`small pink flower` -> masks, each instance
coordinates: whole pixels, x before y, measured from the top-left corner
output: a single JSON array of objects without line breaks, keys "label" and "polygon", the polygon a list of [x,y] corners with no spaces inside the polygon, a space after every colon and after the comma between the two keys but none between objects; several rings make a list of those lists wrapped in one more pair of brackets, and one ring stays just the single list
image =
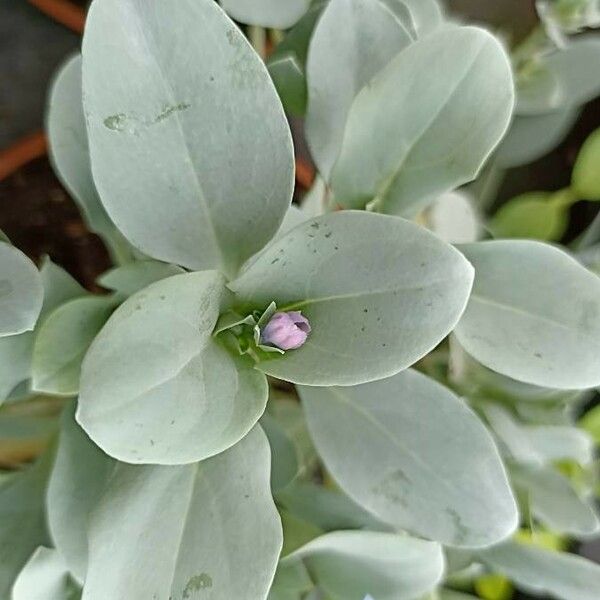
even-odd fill
[{"label": "small pink flower", "polygon": [[290,350],[299,348],[304,344],[311,330],[310,322],[298,311],[288,311],[275,313],[261,332],[261,344],[277,347],[282,350]]}]

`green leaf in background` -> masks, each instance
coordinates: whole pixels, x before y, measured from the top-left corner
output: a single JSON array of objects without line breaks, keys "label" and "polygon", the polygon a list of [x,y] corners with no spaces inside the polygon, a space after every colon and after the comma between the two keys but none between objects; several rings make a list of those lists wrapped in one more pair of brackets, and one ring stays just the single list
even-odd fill
[{"label": "green leaf in background", "polygon": [[573,170],[572,179],[572,187],[574,191],[580,198],[590,200],[600,200],[600,128],[588,137],[581,149],[578,156]]},{"label": "green leaf in background", "polygon": [[285,29],[295,24],[306,12],[312,0],[220,0],[220,4],[227,13],[238,22],[270,28]]},{"label": "green leaf in background", "polygon": [[334,600],[362,600],[368,595],[379,600],[412,600],[433,590],[443,576],[444,562],[441,547],[437,544],[398,534],[366,531],[337,531],[317,538],[284,559],[283,564],[292,564],[301,559],[318,585]]},{"label": "green leaf in background", "polygon": [[330,531],[342,529],[365,529],[386,530],[387,526],[343,493],[309,482],[294,482],[286,488],[278,492],[277,501],[288,510],[290,514],[325,531]]},{"label": "green leaf in background", "polygon": [[92,176],[82,97],[81,55],[77,53],[66,60],[55,76],[49,95],[46,118],[46,124],[49,146],[49,155],[53,168],[61,182],[78,205],[90,230],[100,235],[110,250],[114,261],[121,262],[131,260],[134,251],[125,240],[107,214],[98,195]]},{"label": "green leaf in background", "polygon": [[0,482],[0,597],[8,599],[14,580],[37,546],[48,544],[48,536],[45,523],[44,504],[44,493],[52,460],[52,451],[45,454],[32,466],[21,472],[14,473]]},{"label": "green leaf in background", "polygon": [[416,371],[407,370],[390,378],[361,386],[338,388],[300,387],[300,392],[310,432],[327,469],[345,492],[356,502],[388,524],[452,546],[483,547],[503,540],[515,530],[518,522],[517,510],[500,457],[492,438],[476,415],[448,389]]},{"label": "green leaf in background", "polygon": [[260,423],[268,439],[271,450],[271,488],[274,493],[288,485],[297,475],[299,466],[296,446],[283,427],[276,419],[265,412],[261,418]]},{"label": "green leaf in background", "polygon": [[49,315],[36,333],[33,349],[32,370],[32,391],[73,397],[78,391],[81,366],[84,356],[92,342],[106,322],[116,305],[115,298],[108,296],[89,296],[74,299],[63,304]]},{"label": "green leaf in background", "polygon": [[214,271],[176,275],[159,281],[132,296],[115,311],[92,345],[83,362],[77,420],[96,443],[111,456],[131,463],[180,464],[194,462],[221,452],[241,439],[253,426],[263,413],[267,400],[267,379],[241,357],[234,357],[211,336],[220,313],[226,306],[228,297],[223,276]]},{"label": "green leaf in background", "polygon": [[177,274],[184,273],[184,270],[177,266],[171,264],[148,260],[133,262],[111,269],[100,276],[97,281],[101,286],[114,291],[126,297],[130,296],[155,282]]},{"label": "green leaf in background", "polygon": [[600,382],[600,279],[564,252],[550,245],[531,241],[509,240],[503,241],[479,242],[458,247],[475,267],[476,274],[474,288],[466,310],[454,332],[462,347],[482,364],[502,374],[527,383],[561,389],[581,389],[598,386]]},{"label": "green leaf in background", "polygon": [[16,335],[33,329],[41,311],[43,299],[43,287],[39,271],[33,262],[21,251],[8,243],[0,241],[0,337]]},{"label": "green leaf in background", "polygon": [[43,289],[43,303],[41,313],[36,324],[36,331],[0,338],[0,404],[21,384],[31,377],[32,355],[35,336],[48,314],[63,303],[76,297],[83,296],[86,292],[69,274],[46,257],[41,264],[40,273]]},{"label": "green leaf in background", "polygon": [[268,62],[268,69],[279,96],[286,111],[293,115],[302,116],[306,110],[307,98],[307,94],[305,77],[303,69],[295,55],[291,53],[279,56]]},{"label": "green leaf in background", "polygon": [[[83,89],[94,178],[107,211],[127,238],[152,257],[194,269],[217,268],[231,276],[246,259],[265,245],[278,229],[290,203],[294,177],[293,150],[288,123],[266,68],[240,31],[214,2],[206,0],[181,0],[173,4],[155,0],[95,0],[89,12],[83,44]],[[106,31],[112,32],[107,44]]]},{"label": "green leaf in background", "polygon": [[97,504],[105,488],[108,479],[116,463],[98,448],[74,420],[75,403],[71,402],[64,410],[61,419],[61,430],[58,448],[46,495],[46,504],[48,524],[53,543],[64,559],[72,576],[80,583],[84,583],[88,562],[88,538],[87,531],[90,515]]},{"label": "green leaf in background", "polygon": [[548,465],[560,460],[573,460],[582,465],[588,465],[593,461],[594,451],[594,444],[590,436],[580,429],[574,426],[548,425],[539,425],[529,426],[521,423],[499,404],[493,403],[485,403],[480,407],[492,429],[513,459],[519,462],[541,465]]},{"label": "green leaf in background", "polygon": [[[331,0],[323,12],[315,28],[310,44],[306,69],[308,85],[308,106],[305,125],[307,141],[316,164],[322,176],[328,181],[340,151],[350,107],[360,90],[395,56],[412,42],[408,24],[395,16],[389,5],[379,0]],[[394,0],[394,4],[402,4]]]},{"label": "green leaf in background", "polygon": [[362,208],[373,201],[377,210],[393,214],[411,215],[441,195],[474,178],[507,130],[512,112],[514,97],[511,68],[506,53],[498,41],[484,30],[471,27],[450,27],[441,29],[410,45],[386,66],[356,98],[350,110],[341,153],[333,171],[332,184],[337,202],[347,208]]},{"label": "green leaf in background", "polygon": [[530,163],[548,153],[564,138],[579,116],[580,112],[577,108],[568,108],[555,112],[532,116],[515,116],[507,134],[499,146],[494,157],[495,163],[501,168],[506,169]]},{"label": "green leaf in background", "polygon": [[600,405],[591,409],[584,415],[580,421],[580,426],[588,432],[593,438],[596,444],[600,445]]},{"label": "green leaf in background", "polygon": [[529,592],[541,595],[546,593],[563,600],[597,600],[600,595],[600,566],[582,557],[564,553],[546,550],[532,546],[512,542],[508,542],[482,552],[479,557],[483,562],[495,571],[502,573],[512,580],[518,586]]},{"label": "green leaf in background", "polygon": [[274,300],[279,310],[301,310],[311,323],[312,331],[306,343],[300,348],[275,359],[259,363],[258,368],[268,374],[285,380],[308,385],[350,385],[383,378],[405,369],[431,350],[452,330],[462,313],[471,288],[472,269],[460,254],[423,228],[399,218],[354,211],[344,211],[313,219],[299,226],[261,253],[230,287],[240,303],[250,303],[264,309]]},{"label": "green leaf in background", "polygon": [[566,190],[562,192],[531,192],[520,195],[502,205],[489,224],[490,231],[496,238],[528,238],[549,241],[559,241],[563,236],[568,226],[569,206],[576,199]]},{"label": "green leaf in background", "polygon": [[274,581],[267,600],[301,600],[306,592],[310,591],[314,586],[306,569],[302,563],[295,563],[293,564],[280,564],[277,569]]},{"label": "green leaf in background", "polygon": [[574,537],[586,537],[592,535],[600,529],[600,522],[593,506],[593,500],[581,497],[575,492],[568,479],[549,467],[538,467],[530,465],[513,465],[510,470],[512,483],[526,492],[529,500],[531,513],[544,525],[554,532],[568,534]]},{"label": "green leaf in background", "polygon": [[269,491],[270,451],[266,438],[258,426],[235,446],[217,456],[196,464],[177,467],[118,465],[98,506],[91,517],[89,531],[89,563],[83,600],[95,600],[99,598],[188,599],[204,597],[214,600],[231,600],[235,598],[265,598],[274,576],[282,543],[281,523]]},{"label": "green leaf in background", "polygon": [[12,591],[11,600],[78,600],[81,596],[81,592],[76,585],[70,580],[68,571],[64,560],[57,550],[40,546],[34,552],[16,579]]}]

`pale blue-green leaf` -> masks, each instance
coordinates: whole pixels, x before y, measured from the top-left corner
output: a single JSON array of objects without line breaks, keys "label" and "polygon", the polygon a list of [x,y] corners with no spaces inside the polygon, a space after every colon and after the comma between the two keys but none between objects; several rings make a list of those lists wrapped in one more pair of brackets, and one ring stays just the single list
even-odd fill
[{"label": "pale blue-green leaf", "polygon": [[263,413],[267,399],[267,379],[242,357],[234,357],[211,336],[220,312],[227,309],[228,295],[223,276],[214,271],[176,275],[159,281],[133,295],[115,311],[92,345],[83,362],[77,420],[94,441],[108,454],[126,462],[136,463],[179,464],[194,462],[221,452],[237,442],[250,430]]},{"label": "pale blue-green leaf", "polygon": [[300,209],[306,214],[308,218],[316,217],[320,216],[326,212],[327,188],[323,179],[318,175],[317,175],[312,186],[302,199],[300,205]]},{"label": "pale blue-green leaf", "polygon": [[306,12],[310,6],[311,0],[219,0],[223,8],[233,19],[239,22],[268,28],[285,29],[295,24]]},{"label": "pale blue-green leaf", "polygon": [[393,214],[412,214],[441,195],[475,178],[481,168],[508,128],[514,101],[514,94],[511,68],[505,52],[500,43],[486,31],[471,27],[445,27],[409,46],[387,65],[356,98],[350,110],[341,152],[332,175],[332,185],[336,201],[348,208],[361,208],[372,202],[378,210]]},{"label": "pale blue-green leaf", "polygon": [[229,286],[241,302],[248,302],[264,309],[273,299],[280,310],[301,310],[311,323],[312,331],[306,343],[300,348],[257,366],[266,373],[285,380],[308,385],[351,385],[383,378],[405,369],[430,351],[452,330],[463,311],[470,292],[473,273],[470,265],[460,254],[423,228],[399,218],[354,211],[343,211],[313,219],[295,228],[285,237],[271,245]]},{"label": "pale blue-green leaf", "polygon": [[475,268],[476,274],[473,292],[466,310],[455,331],[457,339],[467,352],[486,366],[502,374],[527,383],[561,389],[581,389],[598,386],[600,382],[600,279],[564,252],[553,246],[533,241],[505,240],[462,245],[460,249]]},{"label": "pale blue-green leaf", "polygon": [[75,406],[72,402],[64,410],[61,419],[61,433],[56,458],[49,482],[46,497],[46,504],[48,524],[53,543],[65,560],[69,570],[74,578],[81,583],[85,580],[88,558],[88,541],[87,530],[90,514],[97,504],[116,462],[102,452],[89,438],[74,420]]},{"label": "pale blue-green leaf", "polygon": [[260,423],[269,441],[271,449],[271,487],[274,493],[288,485],[294,479],[298,472],[298,459],[296,447],[294,443],[285,430],[274,417],[266,413],[261,418]]},{"label": "pale blue-green leaf", "polygon": [[525,545],[514,542],[509,542],[482,552],[480,556],[481,560],[492,569],[509,577],[518,586],[532,593],[539,595],[546,594],[564,600],[597,600],[600,596],[600,566],[586,559],[570,554],[546,550],[532,545]]},{"label": "pale blue-green leaf", "polygon": [[269,593],[267,600],[301,600],[306,593],[314,587],[309,574],[304,566],[301,562],[290,564],[279,564],[276,572],[274,581]]},{"label": "pale blue-green leaf", "polygon": [[108,216],[97,193],[92,175],[82,97],[81,55],[77,53],[66,60],[60,68],[54,79],[49,95],[46,118],[50,160],[57,175],[80,209],[89,228],[101,236],[108,246],[115,260],[130,260],[133,251]]},{"label": "pale blue-green leaf", "polygon": [[489,403],[483,405],[482,409],[493,430],[500,440],[506,447],[509,453],[516,461],[540,465],[549,464],[561,460],[572,460],[583,465],[589,465],[593,459],[594,451],[594,442],[586,432],[574,426],[544,425],[528,426],[518,422],[502,405]]},{"label": "pale blue-green leaf", "polygon": [[81,596],[81,592],[71,579],[64,559],[57,550],[40,546],[34,552],[16,579],[12,589],[11,600],[78,600]]},{"label": "pale blue-green leaf", "polygon": [[483,547],[503,540],[514,531],[518,523],[517,508],[508,483],[506,473],[492,438],[476,415],[451,391],[416,371],[408,370],[391,378],[361,386],[342,388],[323,388],[303,387],[299,389],[311,435],[327,469],[345,492],[355,501],[386,523],[452,546]]},{"label": "pale blue-green leaf", "polygon": [[389,3],[395,3],[404,5],[408,10],[412,18],[413,24],[418,36],[422,37],[435,29],[443,23],[444,17],[441,5],[437,0],[385,0]]},{"label": "pale blue-green leaf", "polygon": [[600,522],[593,506],[593,500],[579,496],[573,488],[568,479],[550,467],[538,467],[531,465],[513,465],[510,470],[511,480],[516,487],[525,491],[529,500],[531,513],[543,524],[551,530],[558,533],[567,534],[573,537],[585,537],[596,533],[600,528]]},{"label": "pale blue-green leaf", "polygon": [[[269,481],[270,453],[267,439],[257,426],[239,443],[217,456],[196,464],[176,467],[118,465],[98,506],[91,518],[89,532],[89,564],[83,598],[89,600],[104,598],[175,599],[209,598],[213,600],[257,599],[266,597],[274,576],[282,543],[281,523],[271,497]],[[124,564],[127,568],[114,568]]]},{"label": "pale blue-green leaf", "polygon": [[481,219],[478,214],[471,196],[465,192],[459,191],[454,191],[443,194],[432,204],[427,214],[429,225],[433,232],[445,242],[454,244],[474,242],[480,237],[483,229]]},{"label": "pale blue-green leaf", "polygon": [[340,531],[323,535],[284,559],[284,564],[291,564],[301,559],[318,585],[335,600],[363,600],[368,594],[379,600],[413,600],[434,589],[443,576],[444,560],[441,547],[437,544],[393,533],[362,531]]},{"label": "pale blue-green leaf", "polygon": [[308,105],[306,119],[306,137],[314,160],[322,176],[328,181],[340,151],[349,110],[358,92],[395,56],[413,41],[405,24],[395,16],[389,6],[379,0],[331,0],[320,17],[311,39],[306,68],[308,87]]},{"label": "pale blue-green leaf", "polygon": [[516,116],[512,123],[506,136],[501,143],[495,155],[496,164],[501,168],[507,169],[530,163],[545,155],[561,142],[577,119],[580,111],[576,108],[568,108],[560,111],[534,116]]},{"label": "pale blue-green leaf", "polygon": [[81,365],[85,354],[94,339],[106,322],[116,305],[114,298],[109,296],[87,296],[66,302],[48,315],[36,333],[33,349],[31,383],[32,391],[64,396],[74,396],[78,393]]},{"label": "pale blue-green leaf", "polygon": [[550,112],[555,111],[559,108],[562,102],[563,96],[562,84],[557,73],[542,63],[525,76],[517,77],[516,83],[517,101],[515,107],[515,114],[521,116],[533,116]]},{"label": "pale blue-green leaf", "polygon": [[[31,374],[33,346],[36,332],[26,332],[19,335],[0,338],[0,404],[9,397],[11,393],[30,378]],[[86,293],[84,289],[65,271],[47,258],[43,258],[40,274],[43,290],[43,302],[41,312],[36,324],[36,331],[40,328],[48,314],[63,303]]]},{"label": "pale blue-green leaf", "polygon": [[21,251],[8,243],[0,241],[0,337],[16,335],[33,329],[41,311],[43,299],[43,287],[39,271],[33,262]]},{"label": "pale blue-green leaf", "polygon": [[51,452],[47,452],[32,466],[21,472],[15,473],[0,482],[0,598],[9,598],[11,588],[16,577],[35,549],[41,545],[48,545],[49,541],[45,522],[44,507],[44,494],[52,459]]},{"label": "pale blue-green leaf", "polygon": [[323,530],[328,531],[343,529],[367,529],[384,530],[388,527],[343,493],[336,491],[308,482],[304,483],[295,482],[277,493],[277,501],[287,509],[293,515],[318,527]]},{"label": "pale blue-green leaf", "polygon": [[588,102],[600,94],[600,40],[594,35],[587,35],[571,40],[566,48],[549,55],[544,59],[544,66],[554,73],[559,82],[561,95],[558,100],[552,105],[551,111],[576,108]]},{"label": "pale blue-green leaf", "polygon": [[[215,2],[188,0],[167,4],[159,0],[95,0],[89,12],[83,44],[83,88],[94,179],[108,213],[129,240],[152,257],[194,269],[217,268],[232,275],[245,260],[264,246],[277,231],[290,203],[294,177],[293,149],[288,124],[266,67],[241,33]],[[109,44],[106,31],[111,31]]]},{"label": "pale blue-green leaf", "polygon": [[149,260],[132,262],[125,265],[113,268],[102,275],[98,278],[98,283],[104,287],[119,293],[126,297],[130,296],[151,284],[162,279],[185,272],[179,267],[172,264]]}]

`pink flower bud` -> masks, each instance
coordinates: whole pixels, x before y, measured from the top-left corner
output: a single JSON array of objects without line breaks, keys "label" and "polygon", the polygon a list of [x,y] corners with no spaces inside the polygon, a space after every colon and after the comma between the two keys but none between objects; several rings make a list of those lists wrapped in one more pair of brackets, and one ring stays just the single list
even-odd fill
[{"label": "pink flower bud", "polygon": [[261,343],[279,348],[282,350],[290,350],[299,348],[304,344],[311,330],[310,322],[298,311],[291,311],[289,312],[279,312],[274,314],[261,332]]}]

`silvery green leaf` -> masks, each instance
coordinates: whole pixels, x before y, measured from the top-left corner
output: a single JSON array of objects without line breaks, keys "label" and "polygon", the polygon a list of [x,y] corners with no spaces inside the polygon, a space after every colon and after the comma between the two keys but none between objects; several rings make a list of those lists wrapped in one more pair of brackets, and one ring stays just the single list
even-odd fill
[{"label": "silvery green leaf", "polygon": [[172,264],[149,260],[131,262],[109,270],[98,278],[98,282],[101,286],[114,291],[126,297],[130,296],[151,284],[162,279],[178,274],[184,273],[184,270],[177,266]]},{"label": "silvery green leaf", "polygon": [[310,6],[311,0],[219,0],[223,8],[234,20],[242,23],[270,28],[285,29],[295,24],[306,12]]},{"label": "silvery green leaf", "polygon": [[538,467],[531,465],[513,465],[510,471],[513,484],[526,491],[529,500],[531,513],[542,523],[553,531],[576,537],[588,536],[600,530],[600,522],[593,506],[593,502],[579,496],[572,487],[568,479],[550,467]]},{"label": "silvery green leaf", "polygon": [[64,559],[57,550],[40,546],[34,552],[15,580],[12,590],[11,600],[77,600],[81,597],[81,593],[77,586],[70,580],[69,575]]},{"label": "silvery green leaf", "polygon": [[482,552],[480,557],[483,562],[495,571],[503,574],[527,591],[538,595],[547,594],[563,600],[596,600],[600,595],[600,566],[586,559],[570,554],[546,550],[538,547],[509,542]]},{"label": "silvery green leaf", "polygon": [[55,172],[82,212],[88,227],[102,237],[110,249],[114,259],[119,261],[131,259],[133,250],[127,243],[108,216],[98,195],[92,176],[82,97],[81,55],[77,53],[66,60],[60,68],[52,85],[48,101],[46,120],[50,159]]},{"label": "silvery green leaf", "polygon": [[341,211],[311,220],[299,226],[261,253],[230,287],[240,302],[247,302],[263,309],[274,300],[279,310],[300,310],[311,323],[312,331],[303,347],[257,365],[259,369],[278,378],[307,385],[351,385],[387,377],[408,367],[436,346],[453,328],[461,315],[471,288],[472,269],[462,255],[419,226],[399,218],[354,211]]},{"label": "silvery green leaf", "polygon": [[496,164],[501,168],[507,169],[530,163],[545,155],[561,142],[576,121],[579,115],[579,110],[575,108],[568,108],[563,110],[535,116],[516,116],[513,121],[506,136],[499,146],[495,156]]},{"label": "silvery green leaf", "polygon": [[284,428],[279,424],[277,420],[270,415],[266,413],[261,418],[260,423],[268,439],[271,450],[271,487],[274,493],[288,485],[294,479],[298,472],[298,459],[296,447]]},{"label": "silvery green leaf", "polygon": [[151,257],[197,270],[216,268],[229,275],[270,240],[278,229],[291,200],[294,175],[293,151],[290,132],[280,102],[265,66],[239,30],[213,1],[181,0],[173,4],[155,0],[95,0],[89,12],[83,44],[83,90],[94,179],[108,213],[128,239]]},{"label": "silvery green leaf", "polygon": [[558,51],[546,57],[544,61],[545,68],[554,73],[559,82],[561,93],[550,109],[545,110],[545,112],[575,108],[588,102],[600,94],[600,42],[595,35],[587,35],[571,40],[566,48]]},{"label": "silvery green leaf", "polygon": [[521,116],[533,116],[550,112],[557,110],[561,106],[563,98],[562,84],[558,74],[553,70],[542,63],[525,76],[517,77],[516,85],[517,95],[517,100],[515,108],[515,114]]},{"label": "silvery green leaf", "polygon": [[341,148],[349,110],[359,91],[397,54],[413,41],[406,24],[396,17],[388,5],[380,0],[331,0],[321,15],[311,39],[306,68],[308,87],[308,105],[306,119],[306,137],[314,160],[322,176],[328,181]]},{"label": "silvery green leaf", "polygon": [[21,251],[8,243],[0,241],[0,337],[10,336],[33,330],[41,310],[43,299],[43,287],[39,271],[33,262]]},{"label": "silvery green leaf", "polygon": [[388,524],[449,545],[463,547],[484,547],[500,541],[512,533],[518,524],[517,508],[507,481],[506,473],[492,438],[482,423],[466,404],[445,387],[413,370],[407,370],[390,378],[361,386],[341,388],[323,388],[303,387],[299,388],[310,432],[318,451],[332,477],[353,500]]},{"label": "silvery green leaf", "polygon": [[310,483],[294,482],[290,485],[277,493],[277,500],[282,505],[293,515],[326,531],[330,531],[342,529],[359,529],[366,528],[378,530],[386,529],[387,526],[343,493]]},{"label": "silvery green leaf", "polygon": [[194,462],[221,452],[237,442],[249,431],[263,413],[267,399],[267,379],[242,357],[234,357],[211,336],[220,313],[227,308],[228,294],[223,276],[213,271],[176,275],[156,282],[132,296],[115,311],[90,348],[83,363],[77,416],[77,420],[94,441],[108,454],[126,462],[137,463],[178,464]]},{"label": "silvery green leaf", "polygon": [[486,31],[472,27],[445,27],[412,44],[397,56],[359,93],[350,109],[342,149],[331,178],[336,201],[347,208],[361,208],[371,203],[378,210],[392,214],[412,214],[444,193],[474,179],[507,130],[512,112],[514,97],[511,68],[505,52],[500,43]]},{"label": "silvery green leaf", "polygon": [[362,531],[337,531],[317,538],[284,559],[283,564],[292,564],[301,559],[318,585],[334,600],[363,600],[368,593],[379,600],[413,600],[432,590],[442,578],[444,567],[444,560],[441,548],[438,544],[393,533]]},{"label": "silvery green leaf", "polygon": [[564,252],[553,246],[533,241],[509,240],[461,245],[460,249],[475,268],[476,274],[474,288],[466,310],[455,331],[457,339],[467,352],[484,365],[502,374],[527,383],[561,389],[580,389],[598,386],[600,382],[600,279]]},{"label": "silvery green leaf", "polygon": [[454,191],[443,194],[430,207],[427,216],[432,231],[445,242],[454,244],[474,242],[479,238],[483,229],[481,219],[477,213],[473,200],[466,192]]},{"label": "silvery green leaf", "polygon": [[[90,521],[89,536],[89,563],[83,598],[87,600],[102,598],[199,598],[203,595],[212,600],[231,600],[235,598],[265,598],[274,576],[282,543],[281,523],[271,497],[269,484],[270,452],[266,438],[258,426],[236,445],[219,455],[196,464],[175,467],[118,465]],[[114,568],[124,564],[128,568]]]},{"label": "silvery green leaf", "polygon": [[505,408],[498,404],[485,403],[482,407],[485,417],[500,440],[507,448],[510,454],[516,461],[540,465],[549,464],[555,461],[564,460],[572,460],[583,465],[590,464],[593,459],[594,451],[594,443],[584,430],[572,426],[544,425],[528,426],[518,422]]},{"label": "silvery green leaf", "polygon": [[443,14],[441,6],[437,0],[385,0],[390,4],[395,3],[404,5],[409,11],[416,31],[419,37],[426,35],[442,24],[443,20]]},{"label": "silvery green leaf", "polygon": [[[0,338],[0,404],[7,399],[11,392],[30,378],[31,374],[33,346],[36,332],[26,332],[18,335]],[[86,293],[84,289],[65,271],[49,259],[44,258],[40,270],[40,275],[43,288],[43,302],[41,312],[36,324],[36,331],[43,324],[46,316],[63,303]]]},{"label": "silvery green leaf", "polygon": [[105,323],[116,306],[115,299],[109,296],[88,296],[71,300],[63,304],[48,315],[36,333],[33,349],[31,390],[44,393],[66,396],[74,396],[78,393],[81,364],[90,345]]},{"label": "silvery green leaf", "polygon": [[32,466],[21,472],[14,473],[0,482],[0,598],[9,598],[11,588],[16,577],[35,549],[39,546],[48,544],[48,536],[45,523],[44,506],[44,493],[51,462],[51,453],[46,453]]},{"label": "silvery green leaf", "polygon": [[69,571],[76,580],[83,584],[86,574],[88,559],[88,540],[87,531],[90,514],[97,504],[104,490],[109,476],[114,468],[115,462],[100,450],[88,437],[74,420],[75,406],[71,403],[64,409],[61,419],[61,430],[58,448],[54,465],[49,481],[46,498],[48,524],[53,543],[65,560]]},{"label": "silvery green leaf", "polygon": [[327,188],[323,179],[318,175],[317,175],[312,186],[302,199],[300,205],[300,209],[306,214],[308,218],[316,217],[320,216],[326,212]]}]

